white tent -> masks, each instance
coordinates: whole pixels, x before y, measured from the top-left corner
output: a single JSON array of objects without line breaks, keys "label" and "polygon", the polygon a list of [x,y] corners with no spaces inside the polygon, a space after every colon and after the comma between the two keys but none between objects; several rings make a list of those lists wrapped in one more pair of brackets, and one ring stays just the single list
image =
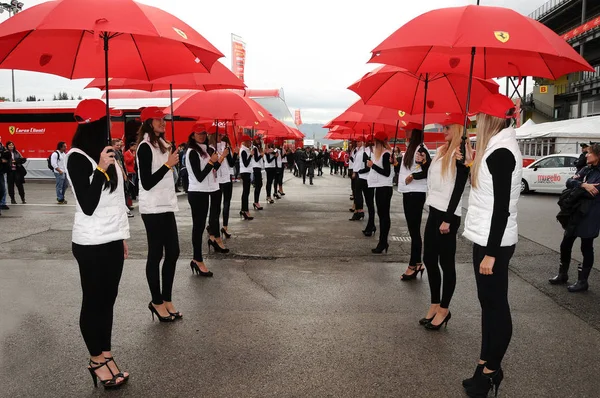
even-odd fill
[{"label": "white tent", "polygon": [[561,121],[544,123],[529,125],[526,123],[521,127],[516,130],[517,139],[553,138],[574,138],[588,140],[600,140],[600,116],[571,119]]}]

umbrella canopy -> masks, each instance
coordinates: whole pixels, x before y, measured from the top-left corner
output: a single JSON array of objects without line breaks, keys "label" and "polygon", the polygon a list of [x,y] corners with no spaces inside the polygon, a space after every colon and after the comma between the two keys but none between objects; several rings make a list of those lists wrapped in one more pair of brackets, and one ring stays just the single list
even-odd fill
[{"label": "umbrella canopy", "polygon": [[[207,72],[222,54],[195,30],[174,16],[157,8],[138,3],[132,0],[59,0],[42,3],[26,10],[0,24],[0,69],[20,69],[53,74],[72,79],[104,76],[108,84],[109,76],[152,80],[166,76],[184,73]],[[107,138],[110,143],[109,91],[106,95]]]},{"label": "umbrella canopy", "polygon": [[[188,117],[222,121],[235,121],[238,126],[255,126],[266,119],[269,114],[264,108],[254,101],[233,91],[225,90],[215,90],[211,91],[201,91],[187,95],[175,101],[173,105],[174,115]],[[169,107],[164,111],[169,112]]]},{"label": "umbrella canopy", "polygon": [[593,71],[592,67],[562,38],[542,24],[513,10],[507,8],[469,5],[470,6],[437,9],[418,16],[404,25],[386,39],[372,51],[373,56],[369,62],[400,66],[418,75],[428,73],[455,73],[469,75],[471,60],[471,51],[475,47],[475,57],[473,75],[485,79],[508,76],[533,76],[555,79],[569,73],[588,70]]},{"label": "umbrella canopy", "polygon": [[103,45],[109,45],[111,56],[108,63],[111,76],[151,80],[170,75],[197,72],[207,72],[223,54],[191,27],[174,16],[159,9],[130,0],[58,0],[43,3],[25,10],[0,24],[0,68],[30,70],[58,75],[71,79],[97,77],[105,75]]},{"label": "umbrella canopy", "polygon": [[[360,96],[367,105],[377,105],[385,107],[399,109],[411,115],[423,114],[423,111],[437,113],[454,113],[465,114],[468,83],[469,77],[464,75],[438,73],[418,76],[402,68],[387,65],[382,66],[367,74],[348,88]],[[485,97],[493,93],[498,93],[499,85],[492,80],[474,79],[472,85],[470,109],[475,110]]]},{"label": "umbrella canopy", "polygon": [[[128,89],[152,92],[156,91],[184,89],[193,89],[207,91],[219,89],[245,89],[246,85],[226,67],[221,62],[215,62],[212,67],[209,73],[192,73],[169,76],[160,78],[150,81],[126,78],[109,78],[109,89]],[[106,90],[106,84],[105,79],[101,78],[96,78],[84,88],[97,88],[101,90]]]}]

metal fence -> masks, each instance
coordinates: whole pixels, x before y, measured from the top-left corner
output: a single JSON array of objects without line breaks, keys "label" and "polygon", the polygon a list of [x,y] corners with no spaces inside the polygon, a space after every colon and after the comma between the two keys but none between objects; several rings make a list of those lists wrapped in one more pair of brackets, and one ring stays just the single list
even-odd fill
[{"label": "metal fence", "polygon": [[557,7],[563,4],[575,0],[550,0],[528,15],[530,18],[538,20],[538,19],[547,14]]}]

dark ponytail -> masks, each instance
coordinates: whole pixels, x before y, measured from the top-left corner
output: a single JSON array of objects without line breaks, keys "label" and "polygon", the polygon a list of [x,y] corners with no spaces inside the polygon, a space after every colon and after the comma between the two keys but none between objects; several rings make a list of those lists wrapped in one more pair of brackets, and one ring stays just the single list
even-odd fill
[{"label": "dark ponytail", "polygon": [[[71,147],[79,149],[85,153],[97,163],[100,161],[100,156],[106,145],[106,116],[97,121],[85,124],[79,124],[72,140]],[[104,183],[104,190],[109,189],[111,193],[116,190],[118,183],[118,179],[116,165],[112,165],[105,171],[111,180]]]},{"label": "dark ponytail", "polygon": [[413,129],[411,132],[411,136],[409,144],[403,158],[403,164],[406,168],[410,169],[414,160],[414,156],[418,146],[423,143],[423,139],[424,135],[423,130],[419,129]]}]

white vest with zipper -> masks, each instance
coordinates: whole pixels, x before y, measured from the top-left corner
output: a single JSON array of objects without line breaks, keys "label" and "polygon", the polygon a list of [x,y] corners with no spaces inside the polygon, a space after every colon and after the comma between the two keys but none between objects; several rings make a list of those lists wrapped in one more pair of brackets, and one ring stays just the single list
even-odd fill
[{"label": "white vest with zipper", "polygon": [[[390,170],[390,175],[387,177],[379,173],[372,168],[367,175],[367,182],[369,188],[385,187],[393,187],[393,179],[394,175],[393,170],[393,165],[391,165]],[[372,163],[380,168],[383,168],[383,157],[386,153],[390,155],[390,163],[391,161],[391,151],[386,149],[387,150],[382,151],[380,158],[376,159],[375,155],[372,156]]]},{"label": "white vest with zipper", "polygon": [[494,194],[492,177],[486,161],[489,156],[497,149],[506,148],[514,155],[516,166],[512,173],[509,209],[509,215],[506,227],[501,243],[502,247],[515,245],[518,241],[517,207],[520,193],[522,174],[522,156],[516,138],[516,131],[510,127],[501,131],[490,139],[480,164],[476,188],[472,188],[470,192],[468,209],[463,236],[476,244],[485,247],[489,239],[494,202]]},{"label": "white vest with zipper", "polygon": [[[233,170],[230,166],[226,156],[217,172],[217,180],[219,184],[230,183],[231,181],[231,175],[233,174]],[[217,145],[217,152],[220,158],[228,145],[224,142],[218,142]],[[231,152],[231,156],[233,155]]]},{"label": "white vest with zipper", "polygon": [[[219,183],[216,175],[217,173],[214,169],[209,172],[202,182],[198,181],[194,173],[189,159],[191,153],[194,149],[189,148],[186,152],[186,166],[188,170],[189,186],[187,191],[196,192],[214,192],[220,189]],[[208,154],[206,145],[200,144],[200,145],[205,152],[204,158],[198,151],[197,153],[200,159],[200,171],[203,171],[207,166],[210,160],[210,156]]]},{"label": "white vest with zipper", "polygon": [[[243,145],[242,145],[240,149],[239,155],[240,167],[240,174],[247,173],[252,173],[253,171],[252,166],[252,162],[253,162],[251,153],[250,149]],[[251,159],[248,166],[245,166],[244,163],[242,155],[245,152],[247,156],[250,160]]]},{"label": "white vest with zipper", "polygon": [[[158,214],[162,213],[175,212],[179,210],[174,184],[173,172],[171,170],[165,174],[160,182],[153,187],[149,192],[143,188],[141,172],[139,176],[140,180],[139,185],[139,210],[141,214]],[[152,157],[151,172],[153,174],[163,166],[168,160],[170,153],[169,149],[163,154],[160,149],[151,145],[148,136],[147,132],[139,146],[146,145],[152,150]],[[136,155],[137,164],[139,165],[139,160]],[[167,144],[163,140],[163,146]]]},{"label": "white vest with zipper", "polygon": [[[450,169],[444,177],[442,174],[442,160],[440,156],[435,156],[428,171],[427,184],[427,198],[425,204],[426,206],[430,206],[442,212],[446,212],[454,189],[456,178],[456,167],[454,158],[451,162]],[[462,217],[462,194],[454,214],[459,217]],[[446,154],[446,156],[452,156],[452,154]]]},{"label": "white vest with zipper", "polygon": [[[127,213],[127,209],[124,199],[124,182],[123,173],[117,161],[115,162],[116,172],[118,180],[117,188],[111,194],[110,189],[102,189],[99,202],[94,212],[91,216],[86,215],[81,208],[75,192],[76,204],[76,209],[72,231],[72,242],[79,245],[99,245],[121,240],[129,239],[130,235]],[[84,152],[76,148],[72,148],[65,158],[65,164],[68,164],[68,157],[75,152],[86,157],[91,164],[92,173],[90,177],[90,184],[93,179],[97,163]],[[67,169],[66,174],[71,186],[73,185]]]},{"label": "white vest with zipper", "polygon": [[[414,155],[413,158],[412,164],[410,168],[408,168],[404,165],[403,158],[400,167],[398,181],[398,192],[405,193],[420,192],[427,193],[427,179],[413,180],[410,184],[406,185],[405,181],[407,177],[411,174],[417,173],[422,171],[421,165],[416,163]],[[420,144],[415,150],[415,156],[420,147]],[[424,150],[427,150],[426,146]]]}]

